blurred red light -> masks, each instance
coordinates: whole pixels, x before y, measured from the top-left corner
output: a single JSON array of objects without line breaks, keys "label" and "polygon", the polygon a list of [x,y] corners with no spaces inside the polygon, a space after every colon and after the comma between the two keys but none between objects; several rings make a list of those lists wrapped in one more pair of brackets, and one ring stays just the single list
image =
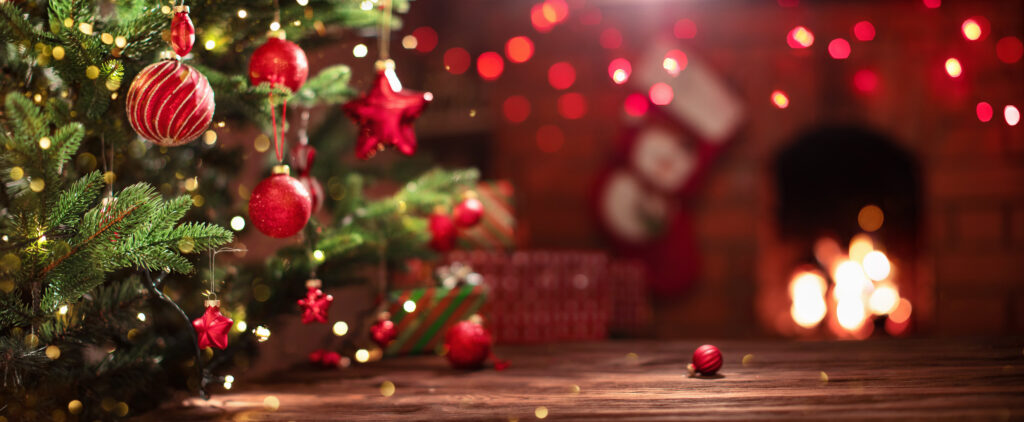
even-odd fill
[{"label": "blurred red light", "polygon": [[648,99],[643,95],[638,93],[628,95],[624,102],[624,109],[626,113],[631,116],[638,117],[644,115],[647,111],[649,107]]},{"label": "blurred red light", "polygon": [[831,41],[828,46],[828,50],[831,57],[835,59],[845,59],[849,57],[851,50],[849,42],[844,39],[840,38],[836,38]]},{"label": "blurred red light", "polygon": [[784,109],[788,107],[790,102],[788,97],[783,91],[779,90],[774,90],[771,94],[770,98],[772,102],[776,107],[780,109]]},{"label": "blurred red light", "polygon": [[501,56],[495,52],[485,52],[480,55],[477,60],[477,69],[478,73],[484,80],[491,81],[498,79],[503,72],[504,62]]},{"label": "blurred red light", "polygon": [[520,123],[526,120],[531,111],[530,102],[524,97],[520,95],[514,95],[507,98],[503,103],[503,111],[506,119],[513,123]]},{"label": "blurred red light", "polygon": [[979,121],[984,122],[988,122],[992,119],[993,115],[993,108],[989,103],[985,102],[979,102],[976,107],[976,113]]},{"label": "blurred red light", "polygon": [[787,44],[792,48],[797,49],[810,47],[814,41],[814,34],[804,26],[797,26],[788,33],[787,40]]},{"label": "blurred red light", "polygon": [[600,24],[602,20],[602,14],[601,9],[594,8],[581,15],[580,20],[580,24],[591,26]]},{"label": "blurred red light", "polygon": [[469,54],[465,49],[458,47],[448,49],[444,54],[443,59],[445,68],[448,72],[457,75],[461,74],[467,71],[471,63],[471,59]]},{"label": "blurred red light", "polygon": [[875,92],[879,84],[879,80],[878,76],[873,70],[863,69],[855,72],[853,79],[854,85],[857,90],[863,93],[870,93]]},{"label": "blurred red light", "polygon": [[505,51],[506,56],[510,62],[517,63],[523,63],[529,60],[532,56],[534,52],[534,44],[527,36],[518,36],[512,38],[507,41]]},{"label": "blurred red light", "polygon": [[930,9],[932,9],[937,8],[941,6],[941,0],[923,0],[924,6]]},{"label": "blurred red light", "polygon": [[1020,121],[1021,116],[1020,111],[1018,108],[1012,105],[1007,105],[1004,109],[1004,117],[1006,121],[1009,126],[1016,126]]},{"label": "blurred red light", "polygon": [[611,61],[608,68],[609,77],[617,84],[622,84],[629,80],[631,73],[631,64],[626,58],[616,58]]},{"label": "blurred red light", "polygon": [[866,21],[861,21],[855,24],[854,29],[853,27],[855,37],[860,41],[870,41],[874,39],[876,34],[875,28],[871,22],[864,20]]},{"label": "blurred red light", "polygon": [[540,127],[537,132],[536,137],[536,141],[539,149],[544,152],[549,153],[554,153],[560,150],[564,144],[564,135],[561,129],[555,125],[549,124]]},{"label": "blurred red light", "polygon": [[544,3],[537,3],[532,7],[530,16],[532,25],[538,32],[545,33],[550,31],[554,26],[554,22],[551,21],[545,16]]},{"label": "blurred red light", "polygon": [[548,80],[550,85],[556,89],[563,90],[572,86],[576,78],[576,73],[574,68],[569,62],[558,62],[551,66],[548,71]]},{"label": "blurred red light", "polygon": [[585,98],[580,93],[566,93],[559,97],[558,102],[558,110],[560,115],[566,119],[572,120],[581,118],[587,113],[587,106]]},{"label": "blurred red light", "polygon": [[665,83],[660,82],[655,84],[650,88],[649,95],[650,99],[653,104],[662,106],[671,103],[674,97],[674,93],[672,87]]},{"label": "blurred red light", "polygon": [[569,12],[569,8],[567,4],[564,0],[546,0],[543,4],[542,9],[546,19],[553,24],[559,23],[565,20]]},{"label": "blurred red light", "polygon": [[692,20],[684,18],[676,21],[673,27],[673,34],[678,39],[694,39],[697,33],[697,26]]},{"label": "blurred red light", "polygon": [[950,58],[945,61],[945,69],[948,75],[954,78],[956,78],[962,75],[962,68],[961,64],[959,60],[955,58]]},{"label": "blurred red light", "polygon": [[1019,62],[1024,54],[1024,43],[1018,38],[1012,36],[1008,36],[999,40],[996,47],[997,55],[1001,61],[1008,64]]},{"label": "blurred red light", "polygon": [[620,47],[623,41],[622,36],[619,30],[615,28],[606,28],[600,35],[599,41],[601,46],[606,49],[616,49]]},{"label": "blurred red light", "polygon": [[435,30],[430,27],[424,26],[416,29],[411,33],[416,39],[416,50],[421,53],[427,53],[433,50],[438,45],[438,36]]},{"label": "blurred red light", "polygon": [[686,68],[688,61],[686,54],[680,50],[675,50],[675,49],[668,52],[663,60],[663,67],[671,76],[675,77]]},{"label": "blurred red light", "polygon": [[983,28],[978,19],[974,18],[971,18],[964,21],[961,27],[962,33],[966,39],[972,41],[976,41],[982,38],[983,34]]}]

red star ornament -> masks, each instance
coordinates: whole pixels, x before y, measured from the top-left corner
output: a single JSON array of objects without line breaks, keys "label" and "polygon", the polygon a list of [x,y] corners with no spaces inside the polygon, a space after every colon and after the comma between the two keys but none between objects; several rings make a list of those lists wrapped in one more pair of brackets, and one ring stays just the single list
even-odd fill
[{"label": "red star ornament", "polygon": [[298,304],[303,310],[302,323],[307,324],[315,322],[327,323],[328,310],[333,300],[333,295],[326,295],[320,290],[321,284],[319,279],[308,280],[306,285],[308,290],[305,298],[297,300]]},{"label": "red star ornament", "polygon": [[372,87],[359,98],[344,105],[343,109],[360,127],[356,148],[356,156],[361,159],[368,159],[387,146],[393,146],[406,155],[412,155],[416,149],[416,138],[412,125],[433,98],[432,93],[407,90],[403,90],[401,83],[394,71],[394,61],[388,60],[377,64],[377,75]]},{"label": "red star ornament", "polygon": [[228,333],[233,323],[233,321],[220,313],[219,306],[219,301],[207,301],[207,307],[205,313],[201,317],[194,320],[193,325],[197,333],[200,348],[215,347],[222,350],[226,348],[228,343]]}]

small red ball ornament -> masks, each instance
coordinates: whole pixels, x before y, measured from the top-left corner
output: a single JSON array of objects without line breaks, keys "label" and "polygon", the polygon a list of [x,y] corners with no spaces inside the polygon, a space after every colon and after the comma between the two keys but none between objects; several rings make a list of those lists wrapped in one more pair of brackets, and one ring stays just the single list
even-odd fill
[{"label": "small red ball ornament", "polygon": [[378,72],[372,87],[360,97],[344,105],[343,109],[359,126],[355,155],[361,159],[368,159],[387,146],[393,146],[405,155],[412,155],[416,149],[416,138],[412,125],[433,98],[432,93],[404,90],[394,70],[394,61],[387,60],[377,64]]},{"label": "small red ball ornament", "polygon": [[322,185],[315,177],[311,175],[311,170],[316,153],[316,149],[312,146],[307,144],[297,144],[292,148],[291,155],[291,159],[292,165],[298,173],[297,179],[304,185],[309,192],[311,197],[313,208],[313,213],[317,213],[322,207],[324,200],[324,193]]},{"label": "small red ball ornament", "polygon": [[206,303],[206,311],[201,317],[194,320],[193,325],[198,337],[198,344],[199,348],[214,347],[224,350],[228,344],[228,332],[233,324],[233,321],[220,313],[219,309],[220,301],[216,300],[208,300]]},{"label": "small red ball ornament", "polygon": [[183,57],[187,55],[192,50],[195,40],[195,28],[189,16],[189,10],[188,6],[175,6],[171,26],[171,42],[173,49],[178,56]]},{"label": "small red ball ornament", "polygon": [[453,325],[445,335],[445,344],[446,356],[454,369],[479,369],[491,354],[492,340],[488,331],[479,323],[471,321],[462,321]]},{"label": "small red ball ornament", "polygon": [[433,249],[439,252],[446,252],[454,248],[457,234],[457,229],[452,219],[448,216],[442,213],[435,213],[430,216],[428,223],[428,229],[432,235],[428,245]]},{"label": "small red ball ornament", "polygon": [[692,374],[696,373],[705,376],[714,375],[721,368],[723,361],[722,355],[717,347],[709,344],[705,344],[697,348],[693,355],[692,364],[688,365],[688,369]]},{"label": "small red ball ornament", "polygon": [[382,348],[386,348],[398,335],[397,328],[390,319],[390,314],[386,313],[382,313],[378,318],[378,321],[376,322],[370,327],[371,337],[376,344]]},{"label": "small red ball ornament", "polygon": [[482,218],[484,209],[482,202],[474,196],[468,196],[461,202],[454,207],[453,212],[453,218],[456,225],[462,228],[467,228],[476,225]]},{"label": "small red ball ornament", "polygon": [[304,187],[300,181],[288,175],[289,171],[288,166],[280,165],[274,167],[273,175],[261,181],[252,192],[249,203],[249,213],[251,221],[260,231],[269,236],[277,238],[285,238],[296,234],[305,226],[311,216],[312,208],[312,202],[309,191]]},{"label": "small red ball ornament", "polygon": [[302,324],[308,324],[314,322],[326,323],[327,321],[329,307],[333,301],[333,295],[325,295],[321,288],[321,281],[318,279],[312,279],[307,281],[306,286],[308,290],[305,297],[297,301],[299,306],[303,309]]},{"label": "small red ball ornament", "polygon": [[303,50],[295,43],[272,36],[261,46],[254,51],[249,64],[249,75],[251,84],[255,86],[265,82],[273,86],[282,85],[295,92],[303,85],[308,76],[309,69],[307,57]]},{"label": "small red ball ornament", "polygon": [[168,147],[182,145],[199,137],[207,128],[212,120],[215,106],[214,93],[206,77],[195,69],[176,60],[165,60],[145,67],[134,79],[128,91],[126,102],[126,109],[130,125],[142,137],[160,146]]}]

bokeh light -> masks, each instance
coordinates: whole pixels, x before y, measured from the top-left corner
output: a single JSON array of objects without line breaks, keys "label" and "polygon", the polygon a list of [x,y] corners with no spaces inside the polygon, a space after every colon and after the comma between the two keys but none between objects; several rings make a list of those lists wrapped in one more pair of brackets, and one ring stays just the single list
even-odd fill
[{"label": "bokeh light", "polygon": [[1016,126],[1020,121],[1020,117],[1021,117],[1019,109],[1015,106],[1011,105],[1007,105],[1004,109],[1004,116],[1006,123],[1010,126]]},{"label": "bokeh light", "polygon": [[547,20],[553,24],[557,24],[563,21],[568,17],[569,9],[568,4],[563,0],[545,0],[542,4],[542,12],[546,20]]},{"label": "bokeh light", "polygon": [[771,94],[770,99],[774,106],[780,109],[784,109],[788,107],[790,102],[789,98],[783,91],[779,90],[774,90]]},{"label": "bokeh light", "polygon": [[548,70],[548,81],[550,85],[556,89],[561,90],[567,89],[572,86],[576,78],[576,73],[574,68],[569,62],[559,62],[552,65]]},{"label": "bokeh light", "polygon": [[573,120],[581,118],[587,113],[587,106],[585,98],[581,94],[573,92],[561,95],[558,100],[558,111],[560,115],[566,119]]},{"label": "bokeh light", "polygon": [[833,275],[835,286],[833,290],[833,296],[836,300],[861,299],[866,290],[871,289],[871,283],[866,276],[858,262],[851,260],[847,260],[840,263],[836,268]]},{"label": "bokeh light", "polygon": [[945,67],[946,73],[950,76],[954,78],[961,76],[962,72],[962,68],[961,64],[959,60],[955,58],[950,58],[945,61]]},{"label": "bokeh light", "polygon": [[514,95],[507,98],[503,103],[503,112],[507,121],[514,123],[520,123],[526,120],[530,114],[531,110],[530,102],[524,97],[520,95]]},{"label": "bokeh light", "polygon": [[634,93],[627,96],[624,102],[624,110],[627,115],[635,117],[643,116],[648,111],[649,105],[647,97],[638,93]]},{"label": "bokeh light", "polygon": [[876,34],[875,28],[871,22],[866,20],[858,22],[854,25],[853,30],[855,36],[857,40],[862,41],[870,41],[874,39]]},{"label": "bokeh light", "polygon": [[546,16],[544,8],[544,3],[537,3],[532,6],[530,14],[531,23],[536,30],[541,33],[547,33],[553,28],[555,23]]},{"label": "bokeh light", "polygon": [[795,323],[804,328],[812,328],[820,323],[826,315],[827,308],[824,296],[827,290],[827,283],[821,275],[815,272],[803,271],[795,273],[790,283],[789,290],[792,303],[790,313]]},{"label": "bokeh light", "polygon": [[662,65],[664,69],[670,76],[675,77],[686,68],[688,61],[686,54],[680,50],[674,49],[668,52],[663,60]]},{"label": "bokeh light", "polygon": [[933,9],[937,8],[941,6],[941,0],[923,0],[923,4],[929,9]]},{"label": "bokeh light", "polygon": [[615,84],[623,84],[628,81],[632,71],[631,63],[626,58],[616,58],[611,61],[608,68],[608,74]]},{"label": "bokeh light", "polygon": [[882,227],[884,220],[884,214],[880,207],[870,204],[865,206],[859,211],[857,216],[858,224],[861,228],[863,230],[867,232],[874,232],[878,230]]},{"label": "bokeh light", "polygon": [[470,54],[464,49],[460,47],[453,47],[446,51],[443,56],[443,62],[446,70],[451,74],[458,75],[465,73],[470,66],[471,62]]},{"label": "bokeh light", "polygon": [[672,87],[665,83],[660,82],[655,84],[650,88],[649,95],[652,104],[663,106],[671,103],[674,97],[674,93]]},{"label": "bokeh light", "polygon": [[828,51],[831,57],[835,59],[844,59],[848,58],[851,52],[851,47],[848,41],[842,38],[837,38],[830,41],[828,47]]},{"label": "bokeh light", "polygon": [[354,46],[352,51],[353,57],[361,58],[365,57],[368,53],[368,47],[364,44],[361,43]]},{"label": "bokeh light", "polygon": [[421,53],[427,53],[434,50],[438,44],[438,36],[436,31],[430,27],[425,26],[415,29],[412,33],[416,40],[416,50]]},{"label": "bokeh light", "polygon": [[549,153],[554,153],[559,151],[563,146],[565,141],[563,132],[558,126],[551,124],[544,125],[539,128],[536,135],[536,142],[538,147],[542,152]]},{"label": "bokeh light", "polygon": [[691,19],[684,18],[675,22],[673,26],[673,34],[678,39],[694,39],[697,33],[697,26]]},{"label": "bokeh light", "polygon": [[850,299],[839,300],[836,307],[836,316],[840,326],[849,331],[854,331],[860,329],[864,322],[866,317],[865,307],[863,301],[859,299],[850,298]]},{"label": "bokeh light", "polygon": [[1009,64],[1015,63],[1021,60],[1022,56],[1024,56],[1024,44],[1018,37],[1008,36],[998,40],[996,47],[997,57],[1003,62]]},{"label": "bokeh light", "polygon": [[853,77],[853,82],[855,89],[859,92],[866,94],[872,93],[877,90],[879,83],[879,77],[873,70],[867,69],[863,69],[856,72]]},{"label": "bokeh light", "polygon": [[504,65],[504,61],[499,53],[487,51],[481,54],[477,59],[477,71],[481,78],[488,81],[492,81],[499,78],[503,71]]},{"label": "bokeh light", "polygon": [[506,44],[505,51],[506,56],[511,63],[523,63],[529,60],[534,55],[534,45],[530,38],[523,36],[517,36],[508,40]]},{"label": "bokeh light", "polygon": [[825,236],[816,240],[813,249],[814,256],[817,262],[824,268],[833,268],[836,261],[844,256],[844,255],[838,242],[832,237]]},{"label": "bokeh light", "polygon": [[894,286],[886,283],[876,287],[871,296],[868,302],[869,307],[872,313],[876,315],[884,315],[894,311],[899,304],[900,298],[898,292]]},{"label": "bokeh light", "polygon": [[912,312],[912,306],[909,300],[905,298],[901,298],[898,304],[895,309],[889,312],[889,319],[896,323],[903,323],[909,320]]},{"label": "bokeh light", "polygon": [[961,29],[964,37],[968,40],[972,41],[976,41],[980,39],[983,35],[982,31],[983,31],[982,27],[979,23],[975,18],[971,18],[966,20],[962,23]]},{"label": "bokeh light", "polygon": [[620,31],[613,26],[602,31],[599,38],[600,45],[606,49],[617,49],[622,45],[623,39]]},{"label": "bokeh light", "polygon": [[982,101],[977,104],[976,109],[976,114],[980,122],[989,122],[993,118],[994,112],[993,107],[987,102]]},{"label": "bokeh light", "polygon": [[880,281],[884,280],[890,275],[891,269],[891,265],[889,260],[883,252],[875,250],[866,254],[862,262],[865,274],[871,279],[875,281]]},{"label": "bokeh light", "polygon": [[848,254],[851,260],[858,262],[862,261],[866,255],[874,249],[873,241],[870,236],[864,233],[860,233],[852,237],[849,245]]},{"label": "bokeh light", "polygon": [[814,41],[814,35],[810,30],[803,26],[797,26],[788,33],[787,40],[787,44],[792,48],[797,49],[810,47]]}]

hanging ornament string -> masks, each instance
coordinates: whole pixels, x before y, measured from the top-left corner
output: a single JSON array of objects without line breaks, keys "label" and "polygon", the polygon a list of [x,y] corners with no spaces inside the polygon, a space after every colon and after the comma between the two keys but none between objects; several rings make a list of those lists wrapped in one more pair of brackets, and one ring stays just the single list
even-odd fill
[{"label": "hanging ornament string", "polygon": [[392,0],[383,0],[381,22],[380,35],[378,38],[378,44],[379,60],[384,61],[389,59],[390,32],[391,32],[392,6]]},{"label": "hanging ornament string", "polygon": [[[283,100],[281,126],[280,131],[277,126],[273,92],[269,92],[269,101],[271,110],[272,124],[272,129],[274,133],[275,152],[278,163],[283,163],[283,155],[284,151],[283,144],[285,141],[284,136],[284,132],[287,120],[286,114],[287,112],[287,96]],[[280,30],[280,10],[278,0],[273,0],[274,12],[274,20],[270,27],[275,31]]]}]

